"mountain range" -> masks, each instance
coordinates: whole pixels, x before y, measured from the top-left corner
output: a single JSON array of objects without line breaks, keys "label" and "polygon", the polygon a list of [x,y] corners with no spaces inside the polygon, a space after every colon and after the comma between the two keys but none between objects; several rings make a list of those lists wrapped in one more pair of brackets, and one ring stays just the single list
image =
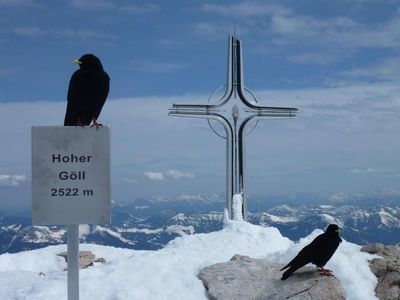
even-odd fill
[{"label": "mountain range", "polygon": [[[277,227],[284,236],[293,240],[297,240],[309,234],[316,228],[324,229],[329,223],[337,223],[341,228],[341,236],[348,241],[360,244],[365,244],[377,242],[388,244],[398,243],[400,239],[400,193],[391,191],[386,193],[356,194],[347,195],[342,193],[331,195],[262,196],[253,196],[248,198],[248,219],[250,223]],[[137,199],[127,204],[113,203],[112,210],[112,225],[80,225],[80,243],[90,243],[142,250],[153,250],[160,249],[175,237],[196,233],[205,233],[222,229],[224,217],[223,213],[225,200],[222,195],[210,194],[180,195],[172,199],[168,199],[161,197],[146,199]],[[17,217],[0,213],[0,253],[13,253],[62,243],[66,243],[66,226],[32,226],[30,216],[21,216]]]}]

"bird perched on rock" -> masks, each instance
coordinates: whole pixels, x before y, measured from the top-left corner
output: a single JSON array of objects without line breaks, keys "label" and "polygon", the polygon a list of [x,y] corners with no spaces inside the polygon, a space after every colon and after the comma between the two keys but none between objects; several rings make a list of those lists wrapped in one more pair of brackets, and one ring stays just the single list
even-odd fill
[{"label": "bird perched on rock", "polygon": [[80,69],[74,72],[70,80],[67,99],[68,100],[64,123],[64,126],[85,126],[90,125],[92,121],[94,126],[98,127],[102,124],[96,123],[109,92],[109,83],[110,79],[108,75],[104,70],[101,62],[99,58],[92,54],[86,54],[73,62],[79,65]]},{"label": "bird perched on rock", "polygon": [[332,276],[332,274],[330,270],[324,268],[324,266],[329,260],[331,258],[338,247],[342,240],[339,235],[339,226],[335,224],[330,224],[327,228],[324,233],[318,236],[308,245],[303,248],[297,255],[294,259],[289,262],[286,266],[281,269],[281,271],[288,268],[290,268],[283,273],[281,280],[286,280],[293,272],[309,263],[315,264],[319,269],[321,275]]}]

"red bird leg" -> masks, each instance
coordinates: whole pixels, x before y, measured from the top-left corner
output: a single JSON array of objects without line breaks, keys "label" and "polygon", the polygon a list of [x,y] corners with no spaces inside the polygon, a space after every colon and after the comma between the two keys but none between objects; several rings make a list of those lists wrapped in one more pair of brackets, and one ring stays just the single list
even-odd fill
[{"label": "red bird leg", "polygon": [[102,126],[102,124],[98,123],[96,119],[94,117],[92,120],[93,124],[89,127],[96,127],[96,129],[100,129],[98,128]]},{"label": "red bird leg", "polygon": [[333,276],[332,271],[328,269],[322,268],[324,267],[319,267],[319,271],[320,275],[325,276]]}]

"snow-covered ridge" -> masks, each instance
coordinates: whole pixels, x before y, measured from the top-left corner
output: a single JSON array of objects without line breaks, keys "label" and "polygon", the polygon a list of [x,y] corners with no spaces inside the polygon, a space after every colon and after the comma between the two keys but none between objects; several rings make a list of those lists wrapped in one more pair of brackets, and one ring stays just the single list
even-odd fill
[{"label": "snow-covered ridge", "polygon": [[23,237],[22,241],[24,242],[28,242],[35,243],[39,244],[48,242],[49,240],[56,243],[61,243],[62,239],[66,232],[66,229],[63,228],[54,230],[53,231],[51,227],[43,226],[32,226],[28,232],[28,234]]},{"label": "snow-covered ridge", "polygon": [[395,209],[391,208],[382,208],[378,213],[379,216],[381,220],[382,225],[392,228],[395,227],[400,227],[400,220],[392,214],[397,212]]},{"label": "snow-covered ridge", "polygon": [[262,213],[258,216],[260,220],[260,224],[263,225],[267,225],[272,223],[277,224],[283,224],[294,223],[300,220],[298,218],[294,216],[279,216],[268,213],[264,212],[266,213]]},{"label": "snow-covered ridge", "polygon": [[208,213],[202,213],[187,215],[184,213],[179,213],[172,218],[171,217],[171,221],[176,222],[185,222],[196,223],[210,221],[221,221],[223,220],[223,216],[222,212],[212,212]]},{"label": "snow-covered ridge", "polygon": [[[81,271],[80,278],[81,298],[86,300],[113,299],[129,299],[158,300],[169,299],[206,300],[205,288],[196,276],[199,270],[208,265],[229,260],[235,254],[246,255],[255,258],[267,259],[273,262],[280,263],[288,262],[297,252],[319,234],[322,230],[316,230],[296,243],[282,236],[276,228],[270,227],[266,228],[245,222],[230,221],[224,229],[206,234],[194,234],[176,238],[165,247],[157,251],[138,251],[105,246],[82,244],[80,249],[93,251],[96,256],[105,258],[107,262]],[[66,299],[66,262],[55,254],[66,250],[65,244],[21,253],[0,255],[0,280],[2,287],[0,294],[2,299],[20,299],[41,300]],[[369,269],[367,260],[373,256],[360,252],[360,246],[344,241],[327,265],[339,279],[347,294],[348,300],[374,300],[374,288],[377,281]]]}]

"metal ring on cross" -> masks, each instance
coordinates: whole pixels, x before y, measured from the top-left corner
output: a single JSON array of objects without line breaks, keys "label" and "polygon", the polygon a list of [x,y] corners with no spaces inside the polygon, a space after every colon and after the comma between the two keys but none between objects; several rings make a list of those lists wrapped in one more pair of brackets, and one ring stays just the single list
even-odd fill
[{"label": "metal ring on cross", "polygon": [[[208,99],[208,103],[211,103],[214,99],[216,94],[222,90],[226,85],[222,85],[224,86],[217,87],[211,94]],[[209,126],[214,133],[218,136],[224,139],[227,137],[218,132],[214,125],[212,125],[211,121],[212,119],[207,118],[207,123],[208,121]],[[244,90],[249,93],[254,103],[258,103],[258,102],[255,96],[249,89],[245,87]],[[258,123],[258,119],[254,124],[252,128],[246,133],[246,136],[250,135],[254,130],[256,127]],[[222,95],[218,100],[219,102],[213,103],[216,105],[218,105],[220,101],[222,99]],[[219,124],[216,120],[214,123],[215,124]]]}]

